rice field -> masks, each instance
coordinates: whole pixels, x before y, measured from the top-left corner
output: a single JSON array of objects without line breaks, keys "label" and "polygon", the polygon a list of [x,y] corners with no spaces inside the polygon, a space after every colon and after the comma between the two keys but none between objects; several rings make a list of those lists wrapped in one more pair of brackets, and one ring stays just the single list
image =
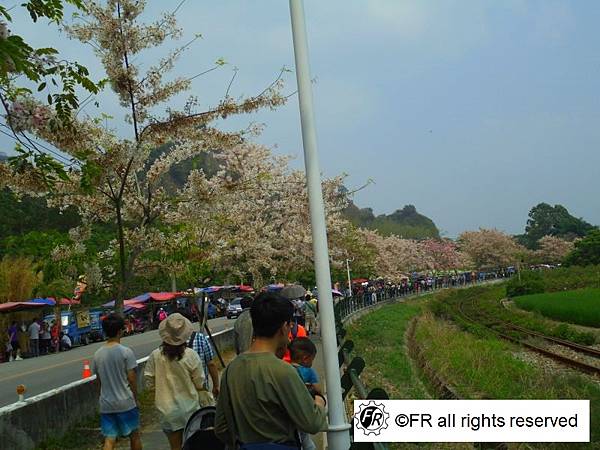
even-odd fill
[{"label": "rice field", "polygon": [[568,291],[529,295],[513,298],[518,307],[529,311],[536,312],[544,316],[560,321],[592,327],[600,328],[600,289],[592,288]]}]

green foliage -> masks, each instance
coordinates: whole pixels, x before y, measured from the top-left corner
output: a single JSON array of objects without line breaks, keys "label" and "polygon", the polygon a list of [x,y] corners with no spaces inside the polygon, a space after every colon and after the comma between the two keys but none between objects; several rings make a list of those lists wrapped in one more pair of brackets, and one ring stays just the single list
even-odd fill
[{"label": "green foliage", "polygon": [[30,258],[4,256],[0,262],[0,302],[15,301],[22,301],[30,299],[33,292],[40,282],[40,275],[33,262]]},{"label": "green foliage", "polygon": [[[585,289],[525,296],[513,299],[519,307],[526,310],[536,312],[550,318],[565,322],[594,327],[600,327],[600,289]],[[563,333],[568,333],[568,330],[563,330]]]},{"label": "green foliage", "polygon": [[[492,325],[501,322],[512,323],[551,336],[568,339],[574,342],[589,345],[595,343],[597,337],[591,333],[578,331],[574,328],[566,324],[556,325],[556,323],[541,316],[534,316],[529,313],[515,309],[508,309],[502,306],[500,300],[504,295],[505,287],[501,285],[474,287],[466,289],[454,289],[435,294],[430,301],[431,308],[438,317],[454,321],[463,329],[483,338],[491,338],[492,334],[486,325]],[[479,322],[475,324],[464,316],[465,312],[471,319],[475,319]]]},{"label": "green foliage", "polygon": [[570,290],[592,287],[600,288],[600,266],[588,266],[586,267],[575,266],[571,267],[564,267],[550,270],[546,270],[539,272],[544,283],[545,292],[550,292]]},{"label": "green foliage", "polygon": [[5,238],[0,245],[0,255],[4,254],[8,255],[30,257],[37,261],[41,261],[49,259],[54,248],[61,244],[67,244],[69,240],[68,234],[53,230],[45,231],[34,230],[22,235],[12,235]]},{"label": "green foliage", "polygon": [[411,320],[422,312],[423,300],[410,300],[401,304],[389,305],[364,316],[348,327],[348,339],[352,339],[355,345],[353,356],[360,356],[366,361],[366,368],[360,378],[371,388],[381,387],[387,390],[391,398],[402,398],[421,399],[428,398],[428,394],[419,380],[417,372],[413,368],[413,363],[405,351],[404,337]]},{"label": "green foliage", "polygon": [[361,227],[379,231],[383,235],[395,234],[404,238],[411,239],[440,238],[439,231],[432,220],[418,213],[413,205],[406,205],[403,209],[397,210],[393,214],[375,216],[371,208],[364,208],[360,209],[351,202],[344,212],[345,217],[355,225]]},{"label": "green foliage", "polygon": [[[64,211],[60,211],[55,208],[50,208],[46,206],[46,199],[42,197],[32,197],[24,196],[20,198],[6,188],[0,191],[0,225],[0,242],[13,235],[22,235],[32,231],[47,231],[66,232],[70,229],[79,225],[80,220],[75,210],[71,208]],[[0,248],[5,246],[0,243]]]},{"label": "green foliage", "polygon": [[596,229],[589,232],[589,234],[583,239],[575,243],[575,248],[567,257],[565,261],[565,265],[570,266],[577,266],[600,265],[600,229]]},{"label": "green foliage", "polygon": [[522,271],[519,280],[519,276],[515,276],[511,279],[509,281],[506,286],[506,295],[511,298],[514,297],[539,293],[544,292],[544,283],[541,275],[539,272],[529,271]]},{"label": "green foliage", "polygon": [[530,249],[537,249],[537,245],[540,238],[548,235],[555,236],[571,240],[578,237],[583,237],[594,228],[593,226],[582,219],[572,216],[564,206],[560,205],[552,206],[546,203],[540,203],[532,208],[529,213],[529,218],[526,225],[525,234],[520,236],[519,240]]},{"label": "green foliage", "polygon": [[[600,387],[582,375],[558,375],[536,367],[515,357],[515,346],[496,339],[482,339],[461,331],[445,322],[426,317],[418,321],[415,336],[425,359],[433,370],[444,380],[451,383],[464,399],[558,399],[562,398],[591,400],[591,418],[592,442],[600,441]],[[562,448],[561,443],[555,446],[546,442],[541,448]]]}]

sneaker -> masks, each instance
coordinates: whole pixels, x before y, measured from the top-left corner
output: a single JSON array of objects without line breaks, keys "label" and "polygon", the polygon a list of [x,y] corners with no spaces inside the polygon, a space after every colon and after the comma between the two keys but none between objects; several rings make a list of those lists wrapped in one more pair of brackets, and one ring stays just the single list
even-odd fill
[{"label": "sneaker", "polygon": [[22,357],[18,355],[15,359],[16,361],[23,360],[23,358]]}]

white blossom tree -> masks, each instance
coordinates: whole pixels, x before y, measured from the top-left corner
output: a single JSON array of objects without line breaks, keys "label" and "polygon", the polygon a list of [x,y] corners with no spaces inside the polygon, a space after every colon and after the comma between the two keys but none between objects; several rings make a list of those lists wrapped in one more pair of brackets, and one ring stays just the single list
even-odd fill
[{"label": "white blossom tree", "polygon": [[[110,87],[117,95],[121,106],[127,111],[126,120],[132,133],[126,138],[103,126],[104,116],[82,118],[74,111],[68,126],[57,128],[56,112],[31,95],[23,95],[14,99],[7,109],[6,119],[16,137],[39,142],[52,153],[61,156],[51,164],[67,161],[68,170],[53,181],[50,202],[61,207],[76,206],[83,221],[82,229],[97,223],[114,224],[115,240],[103,256],[105,260],[114,262],[113,271],[106,276],[113,277],[118,286],[116,307],[121,308],[130,279],[136,271],[145,268],[144,256],[158,252],[180,238],[168,235],[168,229],[163,226],[164,217],[177,205],[179,192],[167,192],[162,182],[164,176],[174,165],[207,151],[216,149],[225,153],[237,147],[256,131],[253,127],[237,132],[221,131],[215,121],[236,114],[251,113],[261,108],[276,108],[287,100],[280,93],[282,72],[266,89],[253,97],[234,99],[230,94],[230,83],[222,100],[215,107],[202,108],[196,97],[189,97],[180,110],[170,105],[174,97],[192,88],[192,81],[201,74],[168,79],[167,75],[175,66],[177,59],[195,39],[172,51],[155,65],[146,69],[135,62],[144,50],[163,45],[167,39],[178,39],[183,33],[177,26],[174,13],[167,13],[153,23],[141,23],[140,16],[145,6],[144,0],[108,0],[104,2],[84,2],[87,14],[66,29],[71,36],[91,45],[103,64]],[[0,164],[0,176],[16,191],[41,194],[48,191],[48,168],[34,161],[15,168]],[[158,158],[154,157],[155,149],[164,145],[166,149]],[[224,63],[218,60],[211,70]]]},{"label": "white blossom tree", "polygon": [[[302,172],[289,170],[288,164],[289,158],[273,155],[269,149],[252,143],[243,143],[226,152],[214,152],[214,157],[220,166],[218,172],[211,177],[200,169],[192,172],[177,211],[170,215],[170,224],[185,223],[189,241],[193,243],[191,247],[198,257],[208,259],[212,264],[238,281],[247,281],[251,278],[254,285],[259,288],[266,278],[284,278],[290,273],[310,269],[312,262],[312,243],[305,176]],[[343,236],[349,223],[340,216],[348,198],[341,190],[343,176],[323,181],[329,236],[332,243]],[[341,257],[336,257],[342,250],[332,244],[332,260],[340,263]]]}]

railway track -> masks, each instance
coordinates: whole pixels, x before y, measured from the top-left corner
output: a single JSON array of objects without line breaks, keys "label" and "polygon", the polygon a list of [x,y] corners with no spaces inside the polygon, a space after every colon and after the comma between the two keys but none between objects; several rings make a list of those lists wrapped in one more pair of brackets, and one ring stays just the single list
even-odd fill
[{"label": "railway track", "polygon": [[[457,312],[465,322],[484,327],[499,337],[506,340],[522,346],[552,359],[581,371],[595,375],[600,376],[600,366],[591,364],[566,356],[525,340],[526,337],[535,337],[569,349],[575,352],[600,360],[600,351],[596,349],[565,340],[546,335],[523,327],[492,318],[484,313],[478,312],[479,317],[484,316],[484,320],[475,317],[466,311],[464,302],[459,302],[457,306]],[[506,332],[511,330],[526,336],[524,338]],[[471,299],[472,305],[472,310],[475,305],[475,298]]]}]

